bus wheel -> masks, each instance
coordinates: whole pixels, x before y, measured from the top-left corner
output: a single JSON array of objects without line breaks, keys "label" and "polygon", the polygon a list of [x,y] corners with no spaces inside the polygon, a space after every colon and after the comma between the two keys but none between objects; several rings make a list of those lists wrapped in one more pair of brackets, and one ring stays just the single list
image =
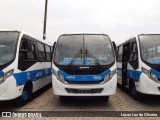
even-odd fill
[{"label": "bus wheel", "polygon": [[63,103],[66,103],[64,102],[68,101],[68,97],[66,96],[59,96],[60,101]]},{"label": "bus wheel", "polygon": [[130,86],[129,87],[131,95],[133,96],[135,100],[139,100],[139,101],[143,100],[143,94],[136,90],[136,87],[134,82],[132,82],[134,81],[130,82]]},{"label": "bus wheel", "polygon": [[109,96],[101,96],[101,99],[107,102],[109,101]]},{"label": "bus wheel", "polygon": [[22,93],[23,94],[14,101],[17,106],[22,106],[26,104],[29,100],[31,98],[32,92],[31,88],[27,85],[26,85],[23,90]]}]

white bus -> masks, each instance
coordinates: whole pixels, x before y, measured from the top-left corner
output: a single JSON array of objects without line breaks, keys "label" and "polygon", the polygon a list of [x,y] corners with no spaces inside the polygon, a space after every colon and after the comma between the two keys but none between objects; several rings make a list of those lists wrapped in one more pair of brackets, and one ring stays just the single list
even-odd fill
[{"label": "white bus", "polygon": [[145,94],[156,95],[160,95],[160,34],[139,34],[129,39],[121,44],[117,47],[117,55],[118,83],[127,88],[128,88],[133,97],[138,100],[143,100]]},{"label": "white bus", "polygon": [[102,34],[65,34],[60,36],[57,42],[53,48],[55,47],[53,56],[52,71],[53,71],[52,76],[52,83],[54,94],[60,96],[60,99],[62,102],[65,101],[66,96],[104,96],[103,98],[108,101],[108,99],[110,95],[114,95],[116,91],[117,77],[116,68],[117,70],[114,49],[115,48],[110,39],[108,35]]},{"label": "white bus", "polygon": [[38,40],[32,37],[28,34],[22,31],[0,31],[0,101],[3,101],[10,100],[14,99],[16,104],[19,105],[23,105],[27,103],[31,96],[33,92],[37,91],[38,90],[44,86],[50,83],[51,83],[51,45],[48,44]]}]

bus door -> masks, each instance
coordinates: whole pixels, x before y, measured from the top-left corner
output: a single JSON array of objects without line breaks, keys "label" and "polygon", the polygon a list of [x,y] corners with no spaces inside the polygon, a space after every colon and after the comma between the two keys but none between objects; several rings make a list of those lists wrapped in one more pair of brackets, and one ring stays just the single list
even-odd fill
[{"label": "bus door", "polygon": [[127,43],[123,45],[123,50],[122,63],[122,86],[126,86],[127,84],[127,67],[129,56],[129,44],[131,43]]},{"label": "bus door", "polygon": [[[134,71],[139,67],[138,60],[138,52],[136,40],[134,37],[131,41],[130,39],[130,42],[123,45],[123,49],[122,64],[122,85],[124,86],[128,85],[128,83],[127,79],[134,79],[135,76],[133,76],[127,75],[127,71],[129,70],[133,71],[134,69]],[[129,63],[130,67],[128,65]]]}]

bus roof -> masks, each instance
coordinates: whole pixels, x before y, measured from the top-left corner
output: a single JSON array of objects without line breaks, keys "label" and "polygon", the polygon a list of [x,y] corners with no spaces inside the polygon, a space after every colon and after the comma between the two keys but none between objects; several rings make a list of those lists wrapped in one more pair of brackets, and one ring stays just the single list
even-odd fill
[{"label": "bus roof", "polygon": [[10,32],[8,31],[13,32],[20,32],[22,34],[28,35],[29,36],[35,39],[36,39],[36,40],[51,46],[54,44],[49,42],[50,41],[39,39],[28,33],[22,30],[0,30],[1,33],[1,31],[8,32],[6,31]]},{"label": "bus roof", "polygon": [[160,33],[143,33],[139,34],[136,34],[133,36],[122,42],[116,45],[118,46],[122,45],[129,41],[129,40],[141,35],[156,35],[160,34]]},{"label": "bus roof", "polygon": [[[70,34],[63,34],[59,36],[59,37],[63,36],[76,35],[104,35],[108,37],[110,41],[112,41],[109,36],[109,35],[102,33],[72,33]],[[58,38],[58,39],[59,39],[60,38]]]},{"label": "bus roof", "polygon": [[69,34],[63,34],[60,36],[67,35],[104,35],[109,36],[107,34],[101,33],[73,33]]}]

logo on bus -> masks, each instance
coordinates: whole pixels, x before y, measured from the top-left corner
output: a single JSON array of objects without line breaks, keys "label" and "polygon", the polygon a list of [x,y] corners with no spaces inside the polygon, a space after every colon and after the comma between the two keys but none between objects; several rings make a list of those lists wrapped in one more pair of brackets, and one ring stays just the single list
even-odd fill
[{"label": "logo on bus", "polygon": [[48,69],[45,69],[45,74],[48,75],[49,73]]},{"label": "logo on bus", "polygon": [[89,69],[89,67],[79,67],[79,69]]},{"label": "logo on bus", "polygon": [[100,76],[93,76],[94,80],[101,80],[103,78]]},{"label": "logo on bus", "polygon": [[68,76],[65,78],[71,79],[75,79],[75,76]]},{"label": "logo on bus", "polygon": [[41,77],[42,76],[42,72],[37,72],[35,77]]},{"label": "logo on bus", "polygon": [[27,79],[30,80],[30,74],[31,73],[27,72]]},{"label": "logo on bus", "polygon": [[82,80],[87,80],[87,76],[82,76]]}]

